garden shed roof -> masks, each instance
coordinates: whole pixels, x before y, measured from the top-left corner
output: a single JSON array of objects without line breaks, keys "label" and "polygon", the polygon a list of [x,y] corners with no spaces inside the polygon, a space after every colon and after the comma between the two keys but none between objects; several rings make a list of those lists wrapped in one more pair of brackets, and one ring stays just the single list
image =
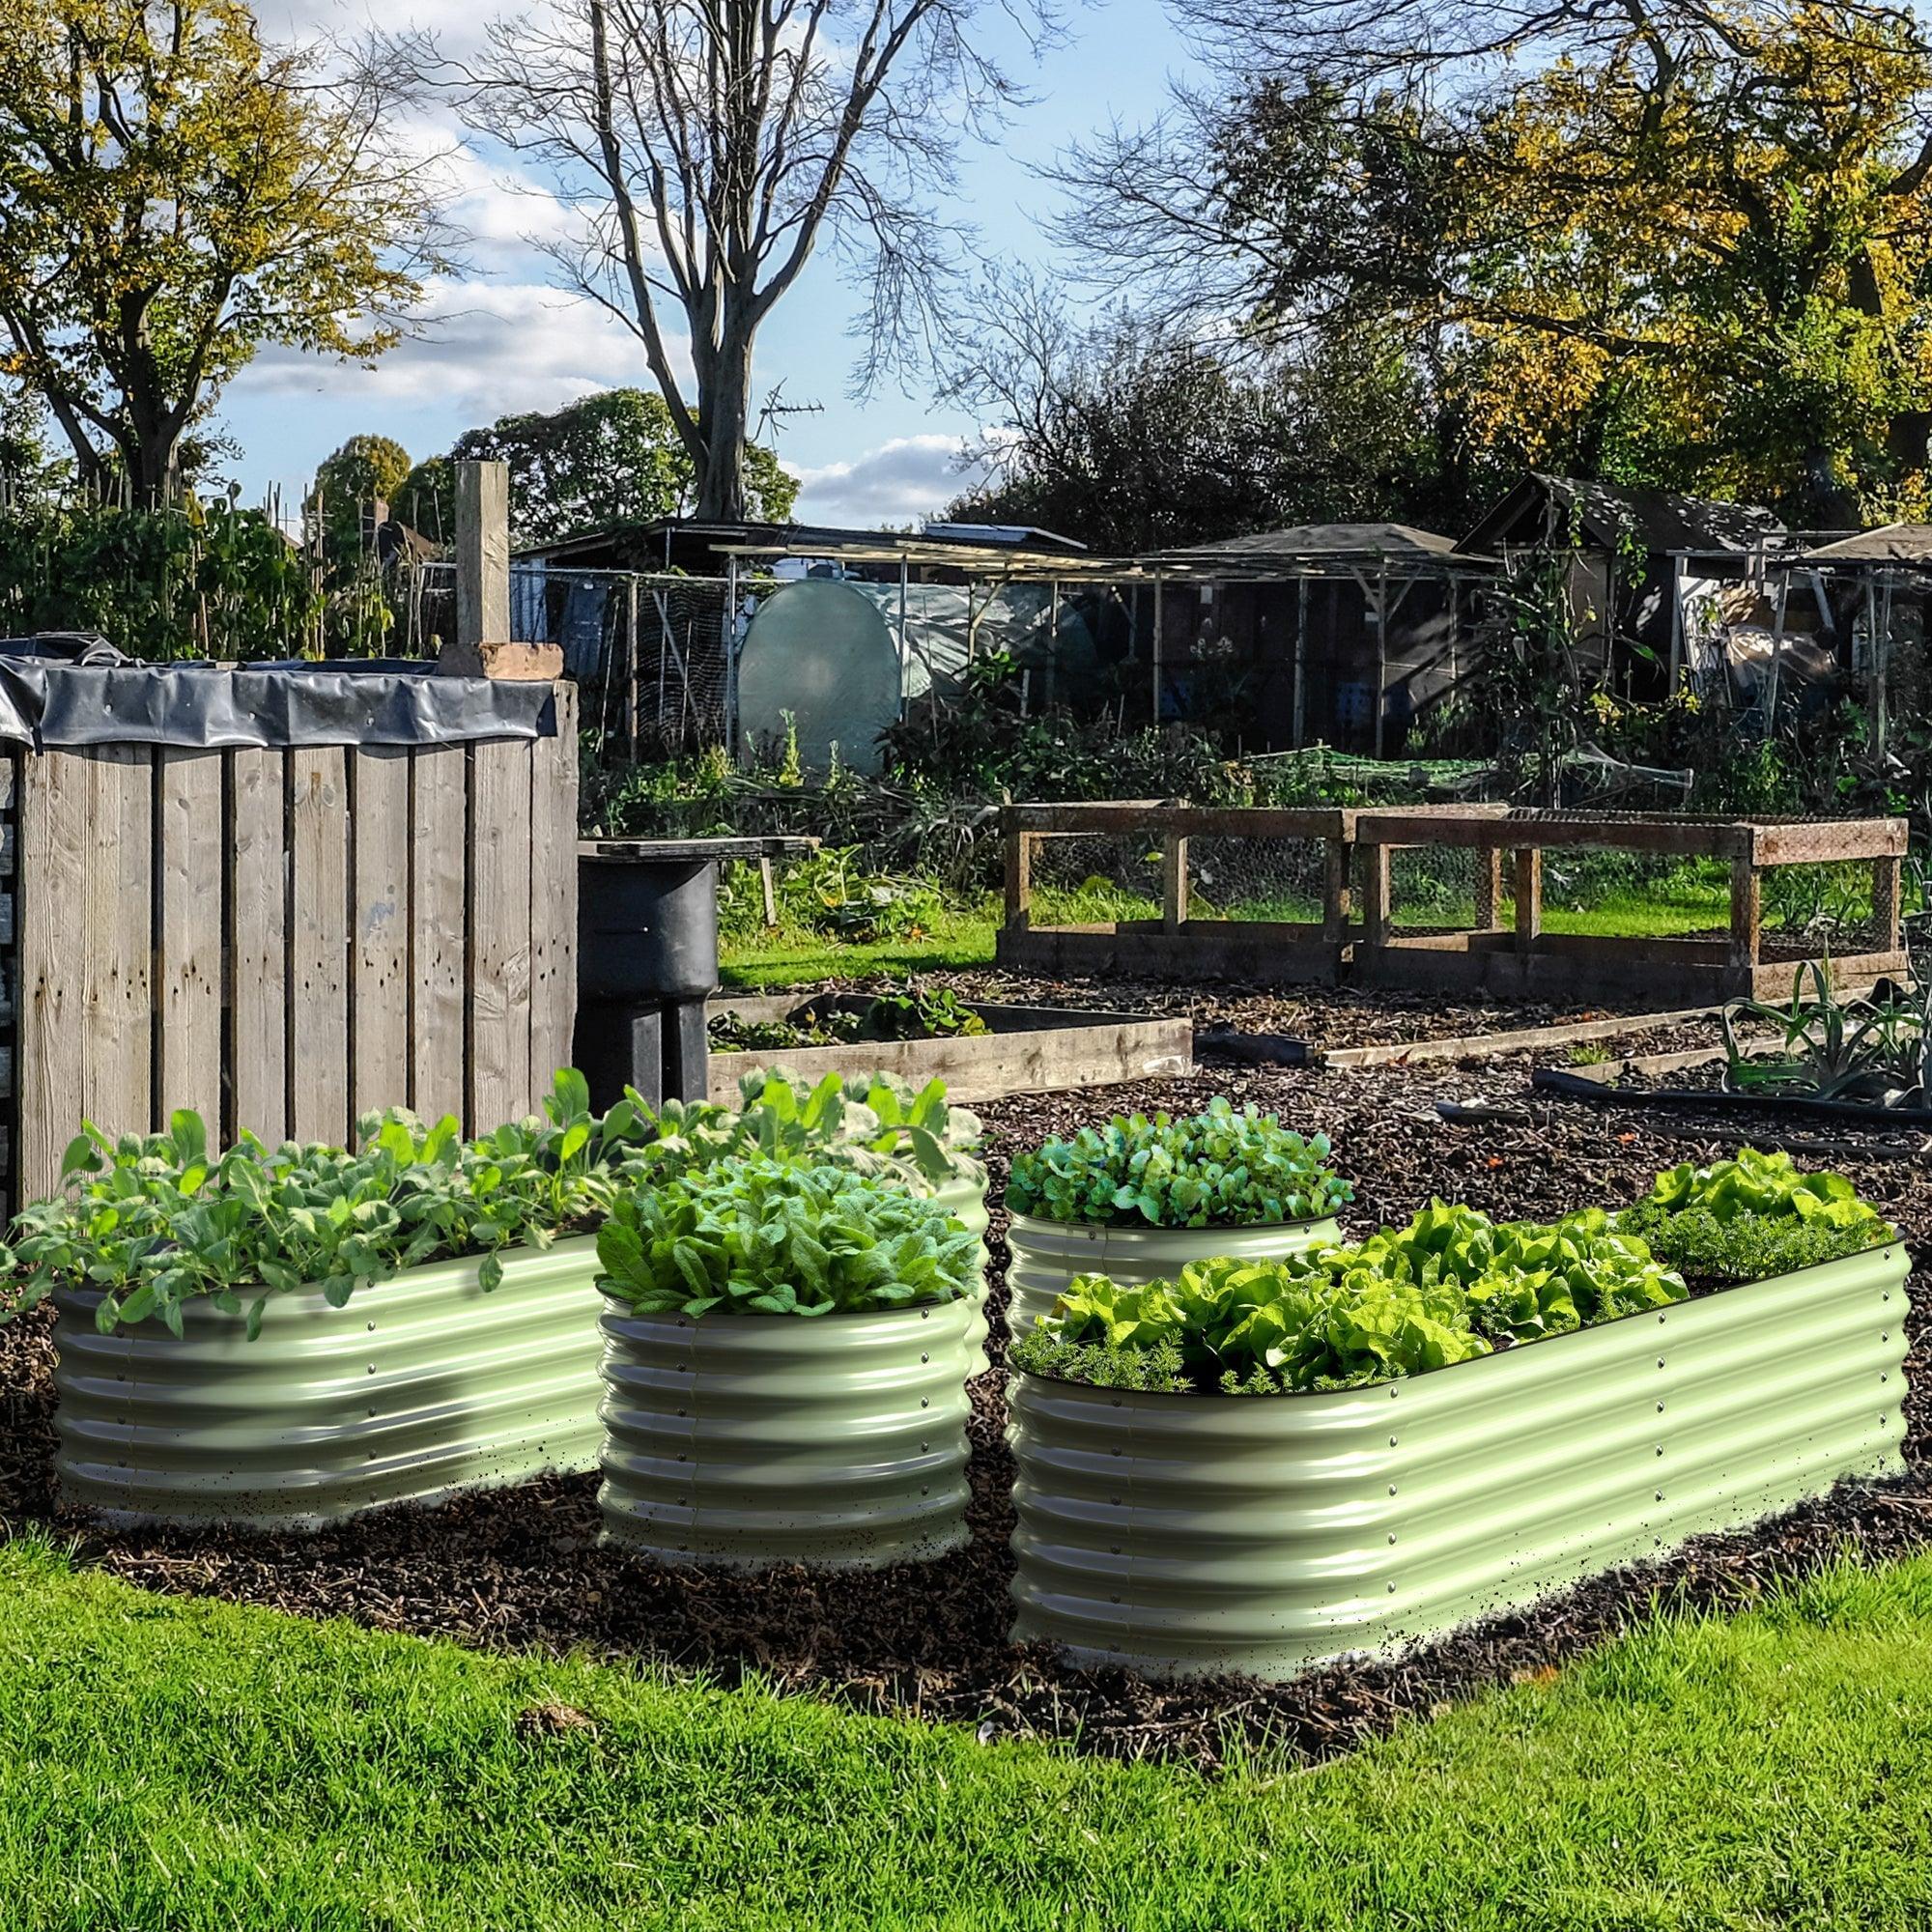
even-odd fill
[{"label": "garden shed roof", "polygon": [[1858,532],[1808,551],[1802,561],[1808,563],[1932,564],[1932,525],[1898,523]]},{"label": "garden shed roof", "polygon": [[1632,536],[1649,553],[1741,553],[1759,548],[1766,537],[1782,531],[1783,525],[1774,512],[1759,506],[1694,497],[1674,493],[1532,471],[1526,475],[1463,537],[1458,550],[1492,554],[1504,545],[1542,543],[1558,534],[1574,515],[1583,537],[1592,545],[1610,549]]}]

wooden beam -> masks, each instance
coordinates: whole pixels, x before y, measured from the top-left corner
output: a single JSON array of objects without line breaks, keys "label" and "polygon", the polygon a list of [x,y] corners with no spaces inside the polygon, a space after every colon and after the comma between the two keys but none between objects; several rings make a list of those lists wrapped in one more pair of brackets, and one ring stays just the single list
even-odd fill
[{"label": "wooden beam", "polygon": [[1378,843],[1362,843],[1361,850],[1364,901],[1363,910],[1363,941],[1371,951],[1385,949],[1389,940],[1392,923],[1391,887],[1391,847]]},{"label": "wooden beam", "polygon": [[1902,889],[1902,858],[1894,854],[1872,860],[1873,921],[1877,945],[1881,951],[1895,951],[1901,943]]},{"label": "wooden beam", "polygon": [[508,464],[496,461],[463,460],[456,465],[456,565],[457,642],[470,646],[510,640],[508,501]]},{"label": "wooden beam", "polygon": [[1491,846],[1476,852],[1475,907],[1474,925],[1476,930],[1492,931],[1500,928],[1502,893],[1502,853],[1500,847]]},{"label": "wooden beam", "polygon": [[1352,846],[1347,838],[1335,838],[1324,841],[1324,868],[1322,938],[1338,948],[1346,942],[1352,915],[1352,897],[1350,864]]},{"label": "wooden beam", "polygon": [[1731,871],[1731,925],[1727,963],[1734,968],[1755,968],[1759,963],[1761,944],[1761,871],[1752,860],[1741,858],[1733,861]]},{"label": "wooden beam", "polygon": [[1515,948],[1520,954],[1532,951],[1542,930],[1543,892],[1543,855],[1540,847],[1518,847],[1514,860],[1515,912]]},{"label": "wooden beam", "polygon": [[1170,830],[1163,835],[1163,929],[1169,933],[1178,933],[1186,922],[1189,887],[1188,841],[1186,835]]},{"label": "wooden beam", "polygon": [[1031,923],[1032,867],[1036,834],[1013,827],[1008,830],[1005,840],[1005,926],[1009,931],[1025,932]]}]

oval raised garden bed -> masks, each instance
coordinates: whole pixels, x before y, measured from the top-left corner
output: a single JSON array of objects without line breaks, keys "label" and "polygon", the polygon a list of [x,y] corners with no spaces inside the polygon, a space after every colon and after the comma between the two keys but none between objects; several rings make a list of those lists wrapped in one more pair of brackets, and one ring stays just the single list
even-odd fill
[{"label": "oval raised garden bed", "polygon": [[888,1179],[756,1154],[619,1195],[598,1238],[604,1306],[604,1537],[668,1560],[757,1568],[788,1562],[856,1568],[938,1556],[966,1540],[968,1380],[984,1332],[972,1237],[937,1204]]},{"label": "oval raised garden bed", "polygon": [[1188,1119],[1122,1115],[1014,1157],[1005,1201],[1009,1212],[1009,1325],[1016,1336],[1031,1329],[1079,1275],[1099,1272],[1127,1287],[1176,1275],[1188,1264],[1223,1256],[1257,1261],[1281,1258],[1341,1240],[1333,1211],[1353,1192],[1326,1164],[1330,1149],[1325,1137],[1305,1138],[1251,1105],[1237,1110],[1224,1097]]},{"label": "oval raised garden bed", "polygon": [[788,1561],[831,1567],[867,1567],[939,1556],[966,1542],[968,1378],[983,1320],[971,1298],[906,1309],[803,1319],[754,1315],[639,1316],[607,1299],[602,1507],[606,1537],[666,1560],[760,1567]]},{"label": "oval raised garden bed", "polygon": [[1010,1393],[1017,1515],[1016,1638],[1051,1641],[1075,1660],[1167,1675],[1233,1671],[1281,1679],[1341,1655],[1391,1652],[1620,1563],[1660,1555],[1697,1534],[1741,1526],[1828,1490],[1841,1477],[1879,1477],[1901,1469],[1906,1250],[1898,1243],[1415,1375],[1328,1393],[1259,1395],[1134,1392],[1020,1374]]},{"label": "oval raised garden bed", "polygon": [[600,1434],[595,1241],[586,1236],[504,1253],[502,1282],[486,1293],[475,1257],[415,1267],[365,1287],[339,1308],[316,1291],[278,1294],[254,1341],[242,1319],[200,1297],[184,1305],[181,1339],[152,1319],[98,1333],[94,1292],[56,1290],[57,1472],[66,1497],[115,1521],[225,1520],[271,1530],[311,1529],[376,1505],[440,1496],[463,1487],[515,1481],[543,1471],[594,1468]]},{"label": "oval raised garden bed", "polygon": [[1284,1225],[1241,1227],[1168,1228],[1063,1223],[1013,1212],[1009,1221],[1009,1322],[1014,1333],[1034,1324],[1080,1274],[1103,1273],[1125,1287],[1176,1276],[1188,1263],[1211,1258],[1276,1259],[1340,1241],[1341,1230],[1333,1215]]}]

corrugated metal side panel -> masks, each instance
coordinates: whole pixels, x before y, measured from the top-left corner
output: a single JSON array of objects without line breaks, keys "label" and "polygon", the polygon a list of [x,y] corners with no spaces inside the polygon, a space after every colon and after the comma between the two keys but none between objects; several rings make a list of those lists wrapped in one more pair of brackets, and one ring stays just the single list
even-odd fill
[{"label": "corrugated metal side panel", "polygon": [[360,1290],[339,1310],[315,1293],[271,1297],[258,1340],[248,1342],[242,1321],[202,1303],[190,1306],[181,1341],[152,1321],[103,1336],[93,1327],[94,1294],[60,1295],[57,1328],[57,1468],[65,1496],[118,1520],[227,1520],[279,1529],[315,1527],[375,1505],[430,1498],[466,1486],[511,1482],[544,1470],[594,1468],[601,1433],[595,1409],[602,1391],[594,1240],[582,1236],[509,1257],[501,1285],[486,1293],[473,1260],[435,1264]]},{"label": "corrugated metal side panel", "polygon": [[965,1225],[979,1242],[977,1285],[974,1293],[974,1321],[966,1341],[972,1353],[971,1375],[983,1374],[991,1365],[984,1350],[989,1332],[985,1312],[988,1292],[986,1277],[989,1261],[985,1238],[990,1221],[985,1197],[986,1179],[982,1169],[977,1176],[958,1177],[935,1190],[933,1200]]},{"label": "corrugated metal side panel", "polygon": [[788,1561],[858,1568],[940,1555],[966,1541],[968,1378],[974,1353],[975,1304],[965,1301],[881,1314],[822,1317],[635,1317],[606,1303],[604,1482],[599,1495],[608,1538],[670,1560],[758,1567]]},{"label": "corrugated metal side panel", "polygon": [[1830,1488],[1837,1479],[1901,1469],[1906,1253],[1893,1247],[1421,1376],[1334,1394],[1267,1398],[1137,1395],[1018,1377],[1010,1396],[1016,1466],[1017,1637],[1054,1641],[1078,1658],[1168,1674],[1232,1669],[1281,1678],[1343,1653],[1388,1652],[1621,1562],[1655,1556],[1702,1532],[1742,1525]]},{"label": "corrugated metal side panel", "polygon": [[1174,1277],[1190,1262],[1226,1257],[1247,1260],[1271,1259],[1340,1241],[1339,1224],[1331,1217],[1282,1226],[1229,1229],[1170,1229],[1065,1224],[1014,1213],[1009,1219],[1009,1325],[1015,1335],[1032,1327],[1078,1274],[1104,1273],[1122,1286],[1137,1286],[1155,1279]]}]

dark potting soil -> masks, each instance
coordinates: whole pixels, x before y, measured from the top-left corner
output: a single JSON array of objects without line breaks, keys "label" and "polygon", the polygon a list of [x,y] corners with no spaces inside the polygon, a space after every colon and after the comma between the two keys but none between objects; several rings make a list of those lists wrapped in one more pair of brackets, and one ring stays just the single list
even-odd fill
[{"label": "dark potting soil", "polygon": [[[867,1573],[678,1571],[598,1548],[593,1477],[555,1478],[371,1516],[315,1537],[262,1538],[222,1530],[105,1532],[57,1518],[51,1479],[52,1406],[49,1321],[34,1316],[0,1330],[0,1519],[14,1527],[48,1522],[78,1538],[79,1558],[145,1588],[226,1598],[497,1648],[581,1649],[611,1660],[656,1659],[729,1682],[748,1672],[790,1690],[978,1727],[983,1739],[1045,1734],[1107,1755],[1176,1757],[1211,1769],[1236,1742],[1313,1759],[1336,1753],[1477,1688],[1543,1672],[1649,1615],[1659,1599],[1690,1606],[1732,1606],[1851,1551],[1876,1562],[1932,1543],[1932,1274],[1914,1273],[1906,1478],[1892,1485],[1853,1484],[1748,1532],[1701,1539],[1666,1561],[1602,1576],[1532,1607],[1469,1628],[1395,1662],[1342,1663],[1279,1687],[1234,1679],[1168,1684],[1065,1669],[1043,1651],[1009,1646],[1010,1474],[999,1368],[974,1386],[971,1548],[939,1564]],[[1483,1069],[1491,1099],[1522,1106],[1521,1120],[1447,1124],[1434,1111],[1437,1095],[1471,1098],[1470,1075],[1428,1067],[1353,1073],[1262,1070],[1090,1094],[1010,1097],[986,1106],[997,1182],[1010,1150],[1090,1120],[1109,1105],[1193,1109],[1220,1091],[1276,1107],[1298,1127],[1328,1132],[1359,1189],[1343,1221],[1350,1235],[1406,1216],[1436,1193],[1504,1215],[1549,1215],[1583,1202],[1623,1203],[1643,1191],[1658,1167],[1732,1151],[1747,1132],[1757,1145],[1780,1144],[1763,1123],[1669,1119],[1529,1098],[1522,1080]],[[1918,1139],[1874,1134],[1835,1142],[1834,1159],[1920,1249],[1932,1248],[1932,1167],[1909,1155]],[[1004,1213],[995,1211],[991,1236],[996,1271],[1005,1267]]]}]

